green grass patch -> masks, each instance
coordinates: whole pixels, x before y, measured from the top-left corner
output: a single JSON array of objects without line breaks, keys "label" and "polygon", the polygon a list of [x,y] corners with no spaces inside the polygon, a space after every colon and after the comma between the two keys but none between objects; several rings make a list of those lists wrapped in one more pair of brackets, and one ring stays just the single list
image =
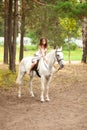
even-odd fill
[{"label": "green grass patch", "polygon": [[3,52],[4,54],[4,50],[3,46],[0,46],[0,62],[3,62],[3,54],[4,56]]},{"label": "green grass patch", "polygon": [[[31,56],[29,55],[34,55],[35,53],[38,49],[36,45],[33,45],[29,46],[25,46],[24,49],[24,57]],[[70,56],[71,61],[74,60],[81,60],[82,56],[82,49],[80,48],[75,49],[77,50],[72,50]],[[0,62],[3,62],[3,56],[4,50],[3,46],[0,46]],[[69,55],[69,51],[65,50],[63,51],[64,55],[64,60],[67,60],[65,61],[69,60],[68,55]],[[16,55],[16,61],[19,61],[19,50],[20,52],[19,46],[17,46]],[[48,51],[51,50],[49,47]]]},{"label": "green grass patch", "polygon": [[8,89],[14,86],[15,82],[17,76],[16,73],[12,73],[10,70],[4,69],[0,69],[0,87],[2,87]]},{"label": "green grass patch", "polygon": [[[70,52],[70,57],[71,61],[75,61],[73,60],[78,61],[82,59],[82,49],[81,48],[77,48],[76,50]],[[63,51],[64,55],[64,60],[68,61],[69,59],[69,51]]]}]

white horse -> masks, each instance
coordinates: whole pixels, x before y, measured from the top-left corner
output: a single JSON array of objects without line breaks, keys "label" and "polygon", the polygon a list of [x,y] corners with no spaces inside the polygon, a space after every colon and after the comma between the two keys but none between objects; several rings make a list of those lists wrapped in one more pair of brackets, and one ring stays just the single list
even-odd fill
[{"label": "white horse", "polygon": [[[61,49],[57,49],[53,50],[46,55],[46,58],[48,62],[47,64],[43,58],[42,56],[40,59],[38,65],[38,72],[41,77],[41,102],[44,102],[45,100],[47,101],[51,100],[49,98],[49,93],[48,95],[49,89],[49,83],[50,83],[53,72],[53,66],[56,61],[57,61],[60,66],[59,69],[63,68],[64,67],[63,54]],[[34,57],[30,57],[32,56],[24,58],[23,58],[20,64],[19,69],[18,77],[17,78],[16,83],[20,84],[19,85],[18,97],[21,97],[21,91],[22,79],[25,73],[27,73],[29,71],[29,67],[31,67],[32,61],[33,58],[36,58]],[[32,70],[30,73],[30,79],[29,83],[30,87],[30,94],[33,98],[34,96],[34,95],[32,87],[32,80],[33,78],[36,74],[35,70]],[[46,96],[44,99],[45,84],[46,86]]]}]

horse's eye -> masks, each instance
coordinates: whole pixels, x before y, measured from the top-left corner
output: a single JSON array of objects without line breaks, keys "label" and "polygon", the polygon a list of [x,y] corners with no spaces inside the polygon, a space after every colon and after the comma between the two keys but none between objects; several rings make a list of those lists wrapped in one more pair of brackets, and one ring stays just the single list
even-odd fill
[{"label": "horse's eye", "polygon": [[56,55],[59,57],[59,54]]}]

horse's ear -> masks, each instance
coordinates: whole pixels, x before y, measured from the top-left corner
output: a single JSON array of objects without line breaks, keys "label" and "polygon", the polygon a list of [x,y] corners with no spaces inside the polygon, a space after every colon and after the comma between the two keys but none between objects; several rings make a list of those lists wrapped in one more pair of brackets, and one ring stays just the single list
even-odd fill
[{"label": "horse's ear", "polygon": [[58,46],[54,45],[54,49],[57,49],[57,47]]},{"label": "horse's ear", "polygon": [[59,49],[59,47],[55,45],[54,48],[55,49]]},{"label": "horse's ear", "polygon": [[62,50],[62,45],[60,48],[61,52]]},{"label": "horse's ear", "polygon": [[60,50],[58,51],[62,51],[62,46],[56,49]]}]

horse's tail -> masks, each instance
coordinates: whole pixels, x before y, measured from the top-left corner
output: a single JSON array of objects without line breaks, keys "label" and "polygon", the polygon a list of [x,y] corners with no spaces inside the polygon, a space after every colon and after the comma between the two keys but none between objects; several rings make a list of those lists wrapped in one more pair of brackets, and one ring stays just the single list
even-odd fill
[{"label": "horse's tail", "polygon": [[19,73],[18,76],[16,80],[16,84],[21,84],[20,80],[19,79]]},{"label": "horse's tail", "polygon": [[25,73],[21,71],[21,65],[20,63],[19,68],[18,75],[16,80],[16,84],[22,84],[22,79],[24,74]]},{"label": "horse's tail", "polygon": [[16,84],[21,84],[21,81],[20,78],[21,80],[20,75],[20,68],[18,74],[16,81]]}]

